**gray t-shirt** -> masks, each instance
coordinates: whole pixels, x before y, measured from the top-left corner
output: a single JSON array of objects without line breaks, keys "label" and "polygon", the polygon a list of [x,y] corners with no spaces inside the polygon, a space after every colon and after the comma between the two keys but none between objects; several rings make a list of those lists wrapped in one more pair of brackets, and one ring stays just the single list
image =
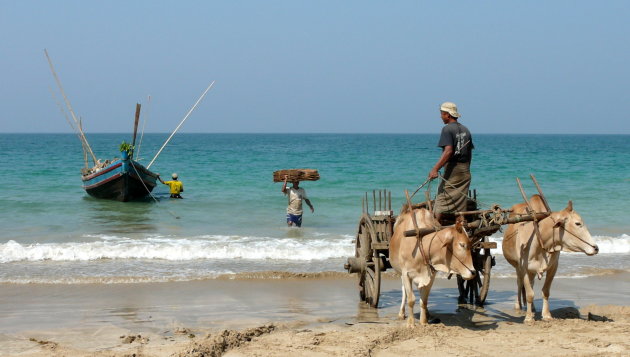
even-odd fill
[{"label": "gray t-shirt", "polygon": [[303,215],[302,203],[302,199],[308,199],[308,198],[304,189],[300,187],[300,188],[296,189],[292,187],[288,187],[286,193],[288,197],[288,202],[287,213],[294,215]]},{"label": "gray t-shirt", "polygon": [[454,151],[453,157],[449,160],[449,163],[468,163],[471,161],[473,145],[472,136],[468,129],[463,125],[458,122],[454,122],[448,124],[443,127],[438,144],[439,147],[452,146]]}]

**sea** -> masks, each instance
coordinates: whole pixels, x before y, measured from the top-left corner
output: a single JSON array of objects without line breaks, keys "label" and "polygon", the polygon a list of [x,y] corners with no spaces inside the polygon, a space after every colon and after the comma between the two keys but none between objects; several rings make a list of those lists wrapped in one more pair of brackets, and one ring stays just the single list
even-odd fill
[{"label": "sea", "polygon": [[[373,190],[391,190],[393,211],[398,212],[405,198],[405,189],[414,192],[424,181],[440,154],[437,134],[176,134],[150,168],[166,179],[176,172],[184,185],[183,199],[170,199],[167,186],[160,185],[145,200],[125,203],[92,198],[82,189],[80,172],[85,163],[80,142],[75,134],[0,134],[0,181],[4,189],[0,190],[0,283],[25,284],[97,284],[161,282],[240,278],[274,278],[288,274],[346,274],[343,266],[348,257],[354,256],[356,232],[366,191],[371,200]],[[536,177],[553,210],[563,209],[570,199],[600,248],[600,254],[590,257],[580,253],[562,253],[558,277],[572,279],[630,271],[630,135],[554,135],[474,134],[473,183],[481,209],[497,204],[504,208],[523,201],[515,179],[519,177],[528,196],[537,192],[529,174]],[[301,183],[316,211],[305,210],[302,229],[286,227],[286,198],[281,192],[282,183],[274,183],[271,176],[276,169],[307,168],[317,169],[322,179]],[[118,147],[123,140],[131,142],[131,134],[86,134],[98,159],[119,157]],[[147,166],[170,134],[143,134],[136,144],[136,158]],[[514,271],[501,254],[502,231],[490,238],[498,243],[492,277],[514,277]],[[425,192],[435,196],[437,181],[425,185],[413,199],[417,202],[424,200]]]}]

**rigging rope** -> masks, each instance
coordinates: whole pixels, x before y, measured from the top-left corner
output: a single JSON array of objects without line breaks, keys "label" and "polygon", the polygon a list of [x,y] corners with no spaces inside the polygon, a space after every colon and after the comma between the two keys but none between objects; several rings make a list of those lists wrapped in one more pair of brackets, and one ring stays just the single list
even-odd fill
[{"label": "rigging rope", "polygon": [[[153,196],[151,192],[146,185],[145,185],[143,180],[135,166],[132,160],[130,160],[130,163],[136,173],[142,184],[147,191],[147,192],[156,203],[156,204],[160,202]],[[180,219],[180,217],[176,215],[166,208],[164,208],[167,212],[177,219]]]}]

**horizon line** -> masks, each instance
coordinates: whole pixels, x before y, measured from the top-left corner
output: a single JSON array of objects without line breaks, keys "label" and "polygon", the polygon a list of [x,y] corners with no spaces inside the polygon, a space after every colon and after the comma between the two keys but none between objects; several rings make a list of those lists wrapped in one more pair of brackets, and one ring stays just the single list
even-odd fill
[{"label": "horizon line", "polygon": [[[193,135],[198,134],[215,134],[238,135],[430,135],[441,134],[438,132],[424,132],[412,133],[390,132],[380,132],[376,133],[370,132],[293,132],[289,133],[285,132],[178,132],[177,134]],[[475,135],[630,135],[630,133],[545,133],[526,132],[514,133],[508,133],[476,132]],[[46,134],[51,135],[60,134],[77,135],[73,132],[0,132],[0,135],[23,135],[28,134],[39,135]],[[126,132],[93,132],[84,134],[89,135],[96,134],[127,135],[131,134]],[[143,134],[151,134],[170,135],[170,132],[146,132]]]}]

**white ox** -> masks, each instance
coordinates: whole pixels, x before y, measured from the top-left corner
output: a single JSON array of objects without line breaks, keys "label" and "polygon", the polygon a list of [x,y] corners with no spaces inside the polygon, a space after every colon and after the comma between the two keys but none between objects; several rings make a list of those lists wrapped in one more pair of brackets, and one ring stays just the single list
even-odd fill
[{"label": "white ox", "polygon": [[[536,235],[533,222],[523,222],[509,225],[505,232],[502,247],[504,258],[516,269],[517,281],[517,297],[514,309],[522,309],[522,295],[525,294],[527,305],[526,322],[533,321],[534,279],[535,274],[540,277],[546,272],[545,282],[542,288],[543,298],[543,307],[542,316],[543,320],[552,320],[548,301],[551,284],[557,271],[560,251],[583,252],[589,256],[597,254],[599,250],[579,214],[573,210],[572,202],[569,200],[567,207],[561,211],[553,212],[546,218],[538,222],[539,230],[541,235],[542,247]],[[539,195],[532,195],[530,202],[533,210],[537,212],[545,212],[546,210],[543,200]],[[526,203],[513,205],[511,216],[526,213]]]},{"label": "white ox", "polygon": [[402,212],[397,219],[389,247],[389,260],[393,268],[401,274],[402,286],[402,300],[399,315],[400,320],[405,318],[405,301],[409,308],[408,327],[413,327],[415,323],[413,312],[413,307],[415,303],[415,296],[413,292],[413,284],[417,284],[420,295],[420,324],[427,324],[428,320],[427,306],[429,293],[435,278],[436,271],[458,274],[467,280],[474,277],[474,271],[471,254],[471,242],[460,221],[454,226],[445,228],[437,232],[426,235],[422,239],[422,247],[429,265],[425,261],[421,252],[415,236],[409,237],[404,236],[405,231],[414,229],[412,214],[416,215],[418,228],[430,228],[438,225],[430,211],[421,208],[408,212]]}]

